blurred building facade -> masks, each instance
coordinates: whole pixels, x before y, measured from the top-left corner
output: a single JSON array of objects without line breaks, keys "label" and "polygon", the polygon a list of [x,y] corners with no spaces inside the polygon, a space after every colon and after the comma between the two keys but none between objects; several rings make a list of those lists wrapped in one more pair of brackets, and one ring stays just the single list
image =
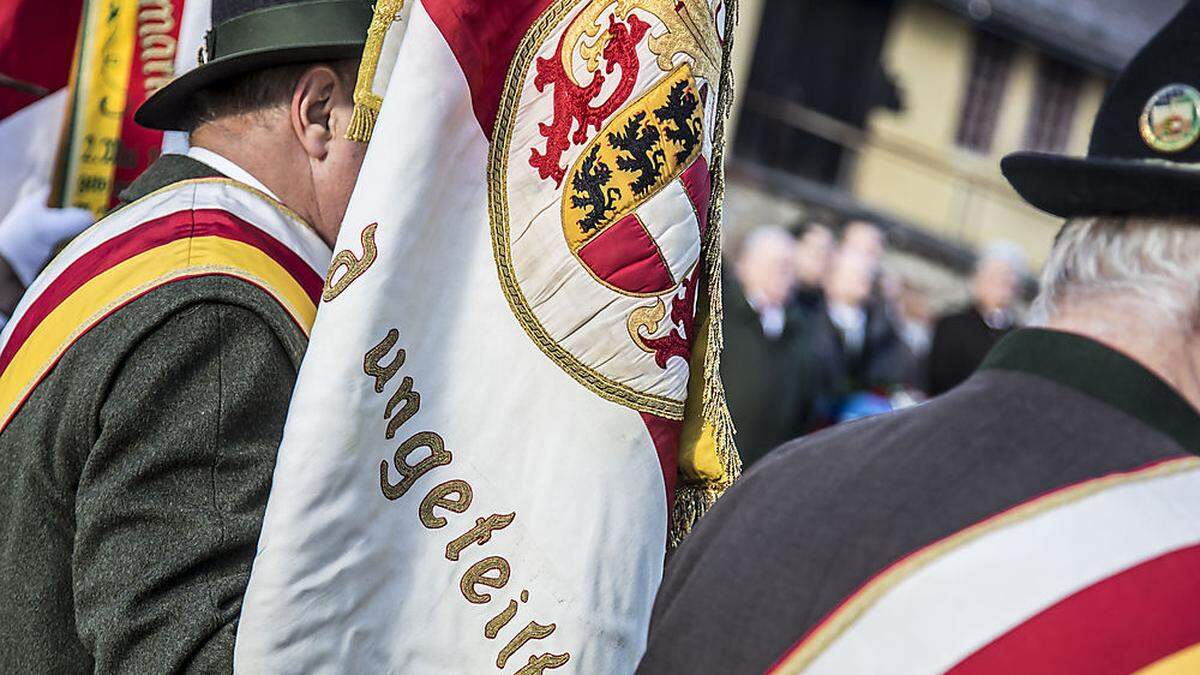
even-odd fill
[{"label": "blurred building facade", "polygon": [[742,0],[736,60],[739,94],[732,123],[730,225],[735,228],[806,211],[828,212],[833,217],[869,217],[886,227],[896,248],[959,275],[969,268],[973,251],[999,238],[1017,242],[1036,266],[1041,264],[1060,223],[1024,205],[999,174],[999,157],[1019,149],[1085,154],[1092,120],[1108,82],[1139,46],[1183,4],[1178,0]]}]

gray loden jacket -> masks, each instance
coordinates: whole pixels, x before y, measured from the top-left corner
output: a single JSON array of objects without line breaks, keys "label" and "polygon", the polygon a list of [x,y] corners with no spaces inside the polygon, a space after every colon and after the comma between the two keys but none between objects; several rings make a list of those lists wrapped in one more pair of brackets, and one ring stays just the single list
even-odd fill
[{"label": "gray loden jacket", "polygon": [[[198,277],[161,286],[115,312],[73,344],[0,435],[5,467],[0,480],[0,673],[145,672],[231,672],[236,626],[262,520],[288,404],[307,339],[269,294],[246,282],[226,277]],[[152,165],[121,197],[128,202],[180,180],[220,175],[187,156],[165,155]]]}]

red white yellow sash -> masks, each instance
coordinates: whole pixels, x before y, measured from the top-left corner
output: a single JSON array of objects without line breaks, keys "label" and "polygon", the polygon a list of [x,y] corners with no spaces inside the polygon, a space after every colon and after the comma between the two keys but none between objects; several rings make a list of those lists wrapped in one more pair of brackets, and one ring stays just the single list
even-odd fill
[{"label": "red white yellow sash", "polygon": [[1012,508],[917,551],[883,570],[835,609],[778,661],[771,673],[947,672],[962,675],[1068,672],[1170,674],[1196,671],[1200,658],[1200,527],[1193,515],[1200,506],[1200,458],[1185,456],[1071,485]]},{"label": "red white yellow sash", "polygon": [[137,201],[96,224],[68,246],[34,282],[0,338],[0,431],[4,429],[23,403],[75,341],[108,316],[144,294],[173,281],[220,274],[250,282],[272,296],[306,334],[312,324],[331,252],[312,230],[294,214],[264,194],[228,179],[202,179],[180,182]]}]

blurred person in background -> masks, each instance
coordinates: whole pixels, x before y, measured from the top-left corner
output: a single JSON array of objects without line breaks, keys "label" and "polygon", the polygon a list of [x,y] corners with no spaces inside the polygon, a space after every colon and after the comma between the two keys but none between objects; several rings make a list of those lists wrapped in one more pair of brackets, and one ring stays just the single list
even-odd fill
[{"label": "blurred person in background", "polygon": [[807,314],[815,310],[820,306],[823,295],[822,285],[828,272],[831,260],[836,247],[836,240],[832,230],[819,220],[803,220],[796,229],[795,265],[796,287],[793,296],[798,309]]},{"label": "blurred person in background", "polygon": [[885,234],[877,225],[867,220],[857,219],[847,222],[842,231],[838,250],[853,252],[861,255],[872,278],[872,284],[880,270],[887,245]]},{"label": "blurred person in background", "polygon": [[1200,91],[1200,2],[1192,2],[1134,58],[1100,105],[1086,159],[1023,151],[1002,160],[1004,175],[1027,202],[1066,221],[1050,252],[1031,316],[1038,328],[1018,329],[1003,338],[969,381],[922,406],[839,427],[779,448],[730,488],[673,555],[655,603],[641,673],[1195,673],[1200,662],[1200,290]]},{"label": "blurred person in background", "polygon": [[733,274],[724,280],[724,347],[721,368],[729,409],[737,431],[737,445],[745,466],[751,465],[770,450],[799,432],[804,398],[805,366],[800,318],[788,304],[795,281],[794,264],[796,241],[785,229],[774,226],[761,226],[751,231],[743,241],[731,266]]},{"label": "blurred person in background", "polygon": [[1015,245],[1003,242],[986,247],[978,260],[970,283],[971,302],[967,307],[939,318],[935,325],[928,366],[929,394],[935,396],[945,392],[966,380],[976,369],[990,350],[1001,338],[1015,327],[1017,318],[1015,306],[1018,300],[1022,278],[1026,270],[1023,254]]},{"label": "blurred person in background", "polygon": [[916,399],[923,399],[928,391],[927,372],[928,357],[931,345],[934,318],[926,288],[915,281],[884,267],[880,275],[880,290],[896,333],[903,346],[901,357],[906,360],[900,382]]},{"label": "blurred person in background", "polygon": [[84,4],[81,0],[61,0],[49,3],[36,0],[3,0],[0,4],[0,329],[8,322],[25,290],[60,246],[76,236],[96,219],[84,209],[49,207],[50,186],[55,169],[74,51]]},{"label": "blurred person in background", "polygon": [[884,304],[875,292],[885,240],[877,227],[857,220],[846,227],[823,284],[823,297],[819,311],[809,317],[805,335],[806,348],[812,359],[810,411],[804,414],[809,430],[837,422],[849,397],[856,393],[890,387],[904,382],[909,362],[904,345],[899,339]]}]

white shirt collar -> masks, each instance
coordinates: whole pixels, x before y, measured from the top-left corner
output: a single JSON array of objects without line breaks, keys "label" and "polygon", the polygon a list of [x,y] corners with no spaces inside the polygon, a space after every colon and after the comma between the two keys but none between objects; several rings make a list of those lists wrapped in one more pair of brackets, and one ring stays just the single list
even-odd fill
[{"label": "white shirt collar", "polygon": [[187,150],[187,156],[203,163],[218,171],[230,179],[240,182],[265,193],[278,202],[278,197],[260,181],[247,171],[229,159],[217,153],[202,147],[192,146]]},{"label": "white shirt collar", "polygon": [[781,307],[764,303],[756,297],[747,295],[747,302],[758,315],[765,337],[772,339],[778,338],[782,334],[786,321],[786,315]]},{"label": "white shirt collar", "polygon": [[843,335],[844,344],[855,354],[860,351],[865,340],[865,332],[867,316],[866,311],[862,308],[835,301],[830,301],[827,306],[828,314],[831,320]]}]

